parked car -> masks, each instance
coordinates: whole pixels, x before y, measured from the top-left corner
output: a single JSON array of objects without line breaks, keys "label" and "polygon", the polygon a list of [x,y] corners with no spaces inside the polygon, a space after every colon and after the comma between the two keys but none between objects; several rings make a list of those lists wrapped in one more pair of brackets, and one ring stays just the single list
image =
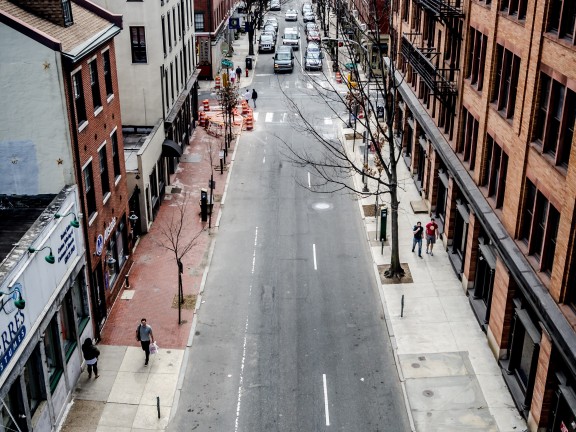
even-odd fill
[{"label": "parked car", "polygon": [[305,53],[304,60],[304,64],[305,62],[304,68],[306,71],[313,70],[322,70],[323,66],[323,55],[320,51],[310,50],[307,49]]},{"label": "parked car", "polygon": [[302,14],[304,14],[306,12],[313,12],[313,8],[311,3],[303,3],[302,8]]},{"label": "parked car", "polygon": [[286,11],[285,16],[285,20],[288,21],[297,21],[298,17],[298,13],[297,10],[293,9],[290,9]]},{"label": "parked car", "polygon": [[309,22],[305,24],[305,31],[307,35],[308,33],[308,32],[312,30],[319,31],[319,28],[317,24],[313,22]]},{"label": "parked car", "polygon": [[260,35],[259,42],[258,51],[261,52],[274,52],[275,48],[275,41],[272,35],[264,33]]},{"label": "parked car", "polygon": [[270,6],[270,10],[273,11],[280,11],[281,9],[281,4],[279,0],[271,0]]},{"label": "parked car", "polygon": [[293,52],[291,47],[285,46],[281,46],[277,51],[274,57],[274,73],[286,71],[292,72],[294,67],[294,57]]},{"label": "parked car", "polygon": [[267,25],[263,27],[262,34],[269,34],[273,36],[275,43],[277,40],[277,35],[276,31],[272,25]]},{"label": "parked car", "polygon": [[314,42],[309,42],[307,48],[307,52],[316,52],[321,53],[321,49],[319,44]]},{"label": "parked car", "polygon": [[276,32],[278,32],[278,21],[276,17],[268,17],[265,22],[263,26],[270,25],[274,26]]},{"label": "parked car", "polygon": [[320,43],[321,41],[321,35],[319,31],[315,30],[309,30],[307,34],[307,42],[316,42]]},{"label": "parked car", "polygon": [[304,23],[311,22],[315,22],[315,15],[311,12],[305,12],[303,16],[303,21]]},{"label": "parked car", "polygon": [[284,35],[282,37],[282,45],[289,46],[293,48],[293,50],[298,50],[299,48],[300,37],[296,28],[286,28],[285,31]]}]

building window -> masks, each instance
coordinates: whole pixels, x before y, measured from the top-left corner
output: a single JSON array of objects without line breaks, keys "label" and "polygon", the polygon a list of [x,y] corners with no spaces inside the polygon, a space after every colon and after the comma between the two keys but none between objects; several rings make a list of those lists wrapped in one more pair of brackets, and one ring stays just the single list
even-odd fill
[{"label": "building window", "polygon": [[195,12],[194,15],[194,19],[195,31],[200,32],[205,31],[204,24],[204,13],[200,12]]},{"label": "building window", "polygon": [[75,318],[72,296],[71,292],[69,291],[64,298],[63,302],[59,311],[60,325],[62,338],[66,360],[68,361],[77,346],[77,338]]},{"label": "building window", "polygon": [[38,344],[28,359],[24,371],[24,379],[31,418],[32,418],[42,401],[46,400],[46,394],[44,381],[44,377],[39,346]]},{"label": "building window", "polygon": [[502,208],[506,185],[508,156],[490,135],[487,135],[486,152],[484,177],[481,185],[488,187],[488,196],[495,200],[496,208]]},{"label": "building window", "polygon": [[44,335],[44,347],[46,356],[46,360],[49,377],[50,387],[52,393],[55,389],[63,372],[61,349],[57,317],[54,316],[47,328]]},{"label": "building window", "polygon": [[178,62],[178,58],[177,55],[174,61],[175,63],[175,79],[176,93],[178,96],[179,92],[179,75]]},{"label": "building window", "polygon": [[165,58],[167,55],[166,33],[166,27],[165,20],[165,16],[162,16],[161,18],[162,36],[163,52]]},{"label": "building window", "polygon": [[27,422],[27,418],[21,388],[21,382],[18,378],[10,387],[5,396],[0,402],[0,425],[1,431],[11,432],[16,431],[28,431]]},{"label": "building window", "polygon": [[89,316],[90,312],[89,307],[88,289],[86,285],[83,272],[81,272],[74,281],[70,291],[71,296],[76,319],[77,327],[80,334],[82,332],[89,320]]},{"label": "building window", "polygon": [[110,59],[110,54],[108,50],[103,53],[103,65],[105,82],[107,98],[113,95],[113,88],[112,75]]},{"label": "building window", "polygon": [[114,177],[116,179],[121,176],[120,153],[119,154],[118,144],[117,131],[115,131],[110,135],[111,139],[113,157]]},{"label": "building window", "polygon": [[106,146],[104,145],[99,151],[100,178],[101,182],[102,191],[103,199],[105,200],[110,192],[109,176],[108,173]]},{"label": "building window", "polygon": [[93,182],[92,171],[92,163],[90,162],[83,170],[84,183],[84,187],[87,207],[89,218],[96,212],[96,202]]},{"label": "building window", "polygon": [[510,16],[515,16],[519,20],[525,20],[526,14],[527,0],[502,0],[500,10]]},{"label": "building window", "polygon": [[178,17],[178,33],[180,40],[182,36],[182,24],[183,12],[181,8],[181,4],[179,4],[177,5]]},{"label": "building window", "polygon": [[574,131],[574,126],[576,118],[576,94],[559,82],[554,80],[544,73],[540,74],[540,96],[536,114],[537,118],[535,126],[535,130],[534,137],[537,142],[542,145],[542,151],[554,158],[555,164],[566,167],[568,166]]},{"label": "building window", "polygon": [[572,0],[551,0],[549,8],[548,31],[555,34],[560,38],[566,39],[574,43],[576,20],[576,3]]},{"label": "building window", "polygon": [[498,44],[496,51],[496,76],[491,101],[496,104],[497,110],[502,112],[506,118],[512,118],[514,115],[520,64],[520,58],[505,48]]},{"label": "building window", "polygon": [[467,73],[466,78],[470,80],[471,85],[474,85],[478,91],[482,91],[483,85],[483,75],[485,66],[485,62],[487,41],[487,36],[471,27],[470,28],[467,58]]},{"label": "building window", "polygon": [[176,15],[176,8],[173,8],[172,11],[172,21],[173,31],[174,45],[178,44],[177,43],[177,34]]},{"label": "building window", "polygon": [[170,99],[169,94],[168,79],[167,70],[164,70],[164,77],[165,91],[165,95],[166,111],[168,111],[170,107]]},{"label": "building window", "polygon": [[404,0],[402,4],[402,17],[403,21],[408,22],[409,14],[409,9],[410,1],[408,0]]},{"label": "building window", "polygon": [[469,163],[469,168],[472,172],[475,167],[476,147],[477,149],[478,133],[479,123],[469,111],[465,107],[462,110],[462,129],[460,144],[458,147],[457,152],[461,154],[464,161]]},{"label": "building window", "polygon": [[87,121],[84,93],[83,89],[81,72],[78,72],[72,76],[73,96],[74,96],[76,119],[79,127],[80,126]]},{"label": "building window", "polygon": [[135,63],[146,63],[147,61],[146,45],[145,32],[145,28],[141,26],[136,27],[130,27],[131,42],[132,62]]},{"label": "building window", "polygon": [[65,26],[69,26],[73,24],[73,18],[70,0],[62,0],[62,8],[63,12],[64,24]]},{"label": "building window", "polygon": [[170,66],[170,79],[171,93],[171,97],[172,103],[174,100],[174,72],[173,63],[171,63]]},{"label": "building window", "polygon": [[90,81],[92,97],[94,111],[95,111],[102,106],[100,94],[99,82],[98,75],[97,64],[95,60],[88,64],[89,65]]},{"label": "building window", "polygon": [[554,255],[556,246],[558,229],[560,218],[560,213],[533,184],[530,180],[527,180],[521,231],[521,238],[528,246],[528,254],[537,260],[538,270],[547,274],[551,274],[554,261]]},{"label": "building window", "polygon": [[167,35],[169,50],[171,53],[172,49],[172,43],[171,30],[171,26],[170,11],[168,11],[167,14]]}]

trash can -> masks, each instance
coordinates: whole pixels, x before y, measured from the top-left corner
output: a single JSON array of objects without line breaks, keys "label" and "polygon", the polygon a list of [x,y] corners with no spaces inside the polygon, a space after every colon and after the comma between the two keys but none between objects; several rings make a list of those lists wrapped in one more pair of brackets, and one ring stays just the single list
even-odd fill
[{"label": "trash can", "polygon": [[245,63],[246,65],[246,69],[248,70],[252,70],[252,58],[250,57],[246,57]]},{"label": "trash can", "polygon": [[384,118],[384,107],[379,105],[377,107],[377,118]]}]

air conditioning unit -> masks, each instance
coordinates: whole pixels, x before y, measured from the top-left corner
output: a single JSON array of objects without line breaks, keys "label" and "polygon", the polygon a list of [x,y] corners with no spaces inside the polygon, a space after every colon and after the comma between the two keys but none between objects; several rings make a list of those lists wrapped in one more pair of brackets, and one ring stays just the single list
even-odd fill
[{"label": "air conditioning unit", "polygon": [[352,10],[352,15],[356,20],[358,17],[358,11],[356,10]]}]

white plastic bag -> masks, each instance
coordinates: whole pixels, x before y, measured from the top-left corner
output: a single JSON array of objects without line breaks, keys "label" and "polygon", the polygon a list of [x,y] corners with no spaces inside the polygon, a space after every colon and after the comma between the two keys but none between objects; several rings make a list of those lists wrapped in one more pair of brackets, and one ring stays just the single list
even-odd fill
[{"label": "white plastic bag", "polygon": [[149,347],[150,354],[157,354],[159,349],[159,348],[156,342],[154,342],[150,344],[150,349]]}]

